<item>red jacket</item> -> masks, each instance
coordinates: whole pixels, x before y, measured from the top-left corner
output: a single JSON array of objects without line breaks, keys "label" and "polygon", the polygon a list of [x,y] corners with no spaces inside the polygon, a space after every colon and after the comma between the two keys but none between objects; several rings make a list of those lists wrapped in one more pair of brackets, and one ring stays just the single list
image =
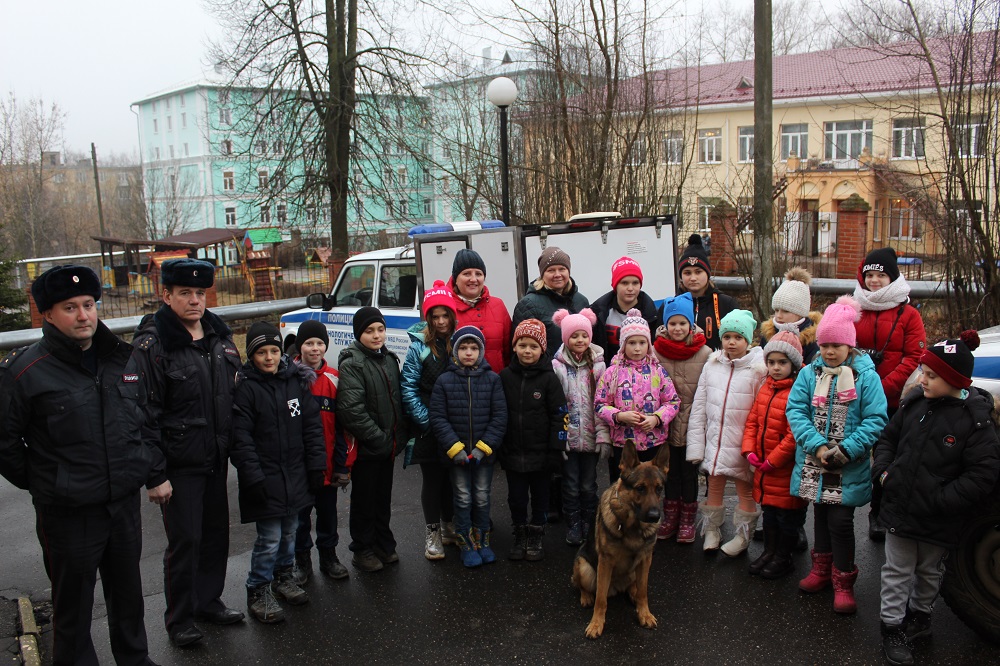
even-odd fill
[{"label": "red jacket", "polygon": [[512,350],[512,340],[511,317],[502,300],[497,297],[491,297],[488,288],[484,286],[481,299],[473,306],[468,305],[460,298],[450,279],[447,287],[452,291],[457,316],[456,329],[468,325],[474,326],[482,330],[485,340],[485,356],[492,370],[497,373],[508,366]]},{"label": "red jacket", "polygon": [[[324,358],[321,366],[316,372],[316,379],[310,389],[319,406],[324,432],[327,465],[324,476],[326,486],[331,484],[331,477],[334,472],[345,473],[351,469],[356,458],[356,448],[352,437],[349,444],[343,432],[336,428],[336,401],[339,376],[338,371],[328,366]],[[296,361],[301,362],[301,357],[296,357]]]},{"label": "red jacket", "polygon": [[778,381],[768,376],[758,394],[746,421],[742,446],[743,456],[754,452],[761,461],[767,460],[775,469],[766,473],[756,468],[753,481],[753,498],[759,504],[786,509],[797,509],[806,506],[807,502],[790,494],[791,475],[794,467],[796,444],[785,414],[788,397],[795,380],[794,376]]},{"label": "red jacket", "polygon": [[[863,310],[860,319],[856,324],[857,346],[872,355],[886,396],[889,409],[897,409],[905,382],[918,366],[920,357],[925,348],[925,330],[919,311],[908,303],[883,311]],[[872,354],[883,350],[883,356],[881,362]],[[898,322],[893,329],[898,314]]]}]

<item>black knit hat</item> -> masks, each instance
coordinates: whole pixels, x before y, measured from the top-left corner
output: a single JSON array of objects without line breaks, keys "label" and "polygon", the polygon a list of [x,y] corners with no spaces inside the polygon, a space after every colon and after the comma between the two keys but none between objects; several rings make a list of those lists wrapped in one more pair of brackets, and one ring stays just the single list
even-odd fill
[{"label": "black knit hat", "polygon": [[481,256],[474,250],[463,248],[456,253],[453,263],[452,274],[452,284],[453,288],[457,288],[456,283],[458,275],[464,271],[470,269],[478,269],[482,271],[485,278],[486,270],[486,266]]},{"label": "black knit hat", "polygon": [[296,336],[297,343],[300,347],[303,343],[312,338],[319,338],[325,345],[329,346],[329,335],[325,326],[317,320],[307,320],[299,326]]},{"label": "black knit hat", "polygon": [[277,327],[267,322],[257,322],[252,324],[247,333],[246,340],[246,353],[248,358],[253,356],[256,351],[265,346],[270,345],[277,346],[280,350],[282,345],[280,333]]},{"label": "black knit hat", "polygon": [[868,254],[859,268],[858,275],[859,282],[863,288],[867,288],[864,281],[864,276],[867,271],[877,271],[887,274],[892,282],[898,279],[900,275],[897,263],[897,256],[895,250],[890,247],[885,247],[872,250]]},{"label": "black knit hat", "polygon": [[76,265],[58,265],[49,269],[36,278],[31,286],[31,295],[40,313],[51,309],[54,305],[62,301],[84,295],[92,296],[95,301],[100,300],[102,295],[102,289],[100,280],[94,271],[88,267]]},{"label": "black knit hat", "polygon": [[353,331],[356,340],[360,341],[360,337],[369,326],[377,322],[382,323],[385,327],[385,320],[379,309],[375,307],[367,306],[359,309],[355,314],[353,320]]},{"label": "black knit hat", "polygon": [[164,261],[161,266],[161,274],[160,281],[163,287],[182,286],[206,289],[213,286],[215,267],[211,263],[202,260],[186,258],[180,258]]},{"label": "black knit hat", "polygon": [[688,244],[681,256],[678,265],[678,276],[682,272],[684,268],[693,266],[702,268],[707,273],[711,275],[711,268],[708,255],[704,247],[700,234],[692,234],[688,240]]},{"label": "black knit hat", "polygon": [[962,332],[959,339],[950,339],[939,342],[927,348],[921,356],[920,363],[930,369],[954,387],[963,389],[971,386],[975,359],[972,352],[976,350],[981,342],[976,330],[967,330]]}]

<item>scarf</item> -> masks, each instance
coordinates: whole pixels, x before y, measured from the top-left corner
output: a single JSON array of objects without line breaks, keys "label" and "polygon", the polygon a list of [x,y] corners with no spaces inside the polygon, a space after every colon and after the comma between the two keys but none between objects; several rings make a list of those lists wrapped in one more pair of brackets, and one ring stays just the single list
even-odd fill
[{"label": "scarf", "polygon": [[701,333],[695,333],[691,338],[690,344],[682,341],[675,341],[671,339],[662,337],[657,337],[654,343],[654,347],[657,352],[668,359],[678,361],[689,359],[695,355],[707,342],[705,335]]},{"label": "scarf", "polygon": [[836,397],[842,404],[856,399],[857,395],[852,367],[846,363],[833,368],[822,366],[822,372],[818,378],[812,399],[813,406],[826,406],[833,378],[837,376],[837,392]]},{"label": "scarf", "polygon": [[802,323],[807,319],[804,317],[794,322],[788,323],[780,323],[772,318],[772,322],[777,332],[785,331],[790,332],[796,335],[800,333]]},{"label": "scarf", "polygon": [[897,279],[879,290],[872,292],[859,286],[855,288],[854,295],[855,300],[860,304],[862,310],[883,311],[892,309],[907,301],[911,288],[901,274]]},{"label": "scarf", "polygon": [[482,298],[482,294],[478,297],[474,299],[468,299],[461,295],[462,294],[457,294],[460,300],[464,303],[471,308],[475,308],[478,303]]}]

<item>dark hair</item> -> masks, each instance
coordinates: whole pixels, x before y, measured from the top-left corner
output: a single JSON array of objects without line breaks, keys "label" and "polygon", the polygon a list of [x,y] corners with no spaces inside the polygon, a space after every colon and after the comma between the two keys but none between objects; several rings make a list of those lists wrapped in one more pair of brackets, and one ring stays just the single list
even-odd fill
[{"label": "dark hair", "polygon": [[442,305],[430,308],[425,317],[427,325],[424,331],[424,342],[429,348],[435,358],[440,358],[438,351],[438,346],[436,342],[438,337],[431,323],[431,317],[434,310],[438,307],[444,308],[448,316],[450,332],[445,336],[445,358],[450,357],[452,350],[451,335],[456,330],[457,320],[454,310],[448,307]]}]

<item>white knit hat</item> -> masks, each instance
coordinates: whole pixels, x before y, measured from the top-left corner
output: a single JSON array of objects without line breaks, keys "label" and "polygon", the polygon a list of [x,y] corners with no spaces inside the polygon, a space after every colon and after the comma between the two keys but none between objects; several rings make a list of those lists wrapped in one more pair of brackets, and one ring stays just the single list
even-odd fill
[{"label": "white knit hat", "polygon": [[808,317],[811,307],[811,296],[809,287],[811,280],[811,275],[806,269],[799,267],[793,267],[787,273],[784,281],[775,292],[772,298],[772,310],[781,309],[801,317]]}]

